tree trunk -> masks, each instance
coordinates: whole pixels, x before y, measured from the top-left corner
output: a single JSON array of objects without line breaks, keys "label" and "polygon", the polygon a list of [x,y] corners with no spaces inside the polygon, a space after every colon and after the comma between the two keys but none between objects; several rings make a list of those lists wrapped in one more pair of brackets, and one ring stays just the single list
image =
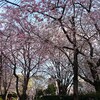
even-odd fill
[{"label": "tree trunk", "polygon": [[74,96],[74,100],[78,100],[78,63],[77,54],[77,50],[75,50],[74,53],[74,61],[73,65],[74,63],[73,70],[74,75],[73,80],[73,88]]},{"label": "tree trunk", "polygon": [[76,35],[75,22],[75,18],[73,15],[72,19],[72,23],[73,33],[73,47],[74,51],[73,52],[73,75],[74,73],[73,82],[73,88],[74,96],[74,100],[78,100],[78,51],[77,46]]},{"label": "tree trunk", "polygon": [[6,100],[7,92],[5,92],[2,98],[4,99],[2,100]]},{"label": "tree trunk", "polygon": [[62,88],[62,95],[66,95],[67,93],[67,86],[63,85]]},{"label": "tree trunk", "polygon": [[100,93],[100,81],[95,81],[94,84],[95,89],[97,93]]},{"label": "tree trunk", "polygon": [[25,93],[21,95],[19,99],[20,100],[27,100],[27,94]]},{"label": "tree trunk", "polygon": [[67,89],[66,91],[66,86],[60,86],[59,89],[59,95],[66,95]]},{"label": "tree trunk", "polygon": [[94,84],[93,85],[95,89],[95,91],[100,93],[100,81],[98,73],[95,66],[94,67],[93,63],[88,61],[89,67],[92,75],[93,81],[94,79]]},{"label": "tree trunk", "polygon": [[29,78],[29,74],[28,72],[26,76],[24,76],[24,78],[23,89],[21,97],[20,95],[20,100],[27,100],[28,97],[26,93],[28,84]]},{"label": "tree trunk", "polygon": [[61,84],[59,79],[57,80],[58,90],[58,95],[61,95],[61,88],[60,84]]},{"label": "tree trunk", "polygon": [[1,88],[2,87],[1,85],[2,81],[1,83],[2,79],[2,55],[0,55],[0,95],[2,93]]}]

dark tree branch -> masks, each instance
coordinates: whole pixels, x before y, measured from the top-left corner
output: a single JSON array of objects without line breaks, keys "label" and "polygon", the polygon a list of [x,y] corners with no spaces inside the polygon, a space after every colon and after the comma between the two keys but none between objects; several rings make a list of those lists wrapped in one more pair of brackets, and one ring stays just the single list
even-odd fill
[{"label": "dark tree branch", "polygon": [[91,84],[92,85],[94,85],[94,83],[90,80],[89,79],[84,77],[81,75],[78,76],[83,79],[85,81]]},{"label": "dark tree branch", "polygon": [[18,4],[11,2],[7,0],[3,0],[6,2],[13,5],[20,7]]},{"label": "dark tree branch", "polygon": [[86,7],[82,4],[77,2],[77,3],[74,4],[78,4],[79,5],[89,13],[90,13],[91,10],[92,0],[90,0],[90,3],[88,8]]}]

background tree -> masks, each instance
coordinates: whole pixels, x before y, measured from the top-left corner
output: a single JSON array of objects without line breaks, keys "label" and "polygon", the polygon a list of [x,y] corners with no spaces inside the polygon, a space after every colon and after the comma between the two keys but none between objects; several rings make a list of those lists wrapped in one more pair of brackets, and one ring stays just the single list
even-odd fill
[{"label": "background tree", "polygon": [[[11,87],[13,78],[13,74],[11,68],[10,70],[10,66],[8,69],[9,63],[8,65],[9,61],[8,63],[6,61],[5,64],[3,60],[3,71],[2,84],[2,91],[3,99],[6,100],[7,95]],[[5,59],[4,58],[4,60],[5,60]],[[7,59],[6,58],[6,60],[7,60]]]},{"label": "background tree", "polygon": [[64,95],[69,94],[70,88],[71,85],[72,87],[71,83],[72,85],[72,80],[73,76],[72,69],[71,65],[67,65],[70,64],[68,60],[67,62],[66,56],[58,49],[56,49],[49,55],[50,57],[49,64],[46,64],[47,67],[42,71],[46,73],[55,81],[56,84],[57,82],[57,88],[59,96],[60,95]]},{"label": "background tree", "polygon": [[[33,45],[33,42],[30,42],[30,39],[33,37],[29,38],[27,35],[26,39],[24,36],[23,41],[20,41],[20,39],[17,35],[17,37],[14,36],[14,39],[12,36],[10,37],[11,41],[9,41],[9,46],[11,47],[7,48],[6,53],[7,51],[7,55],[6,56],[4,51],[3,54],[7,59],[8,59],[11,64],[11,68],[13,69],[13,73],[16,79],[16,90],[19,97],[21,100],[22,98],[26,99],[26,93],[29,80],[33,75],[34,77],[34,73],[35,75],[36,73],[40,66],[39,66],[41,58],[37,54],[35,55],[36,50],[35,49]],[[19,89],[19,78],[18,73],[20,73],[21,74],[23,78],[22,83],[22,91],[20,94]],[[12,42],[13,39],[13,44]],[[16,40],[17,38],[17,42]],[[15,39],[15,43],[14,41]]]},{"label": "background tree", "polygon": [[[100,17],[100,13],[98,3],[99,5],[99,1],[93,0],[86,0],[88,1],[82,0],[54,0],[56,1],[50,0],[46,0],[32,1],[30,1],[24,0],[20,2],[20,6],[13,8],[15,7],[9,6],[5,7],[6,9],[7,14],[2,14],[3,18],[7,18],[7,26],[9,26],[8,30],[12,30],[15,29],[17,33],[23,33],[23,29],[25,33],[34,33],[35,36],[41,40],[42,48],[41,47],[42,53],[44,55],[49,54],[49,52],[44,53],[45,50],[48,51],[48,48],[56,47],[58,49],[63,52],[66,56],[68,63],[70,63],[72,68],[73,68],[73,76],[74,74],[73,80],[73,84],[74,100],[78,100],[78,75],[86,81],[90,83],[95,86],[96,91],[99,91],[96,86],[100,86],[98,81],[96,80],[99,80],[99,74],[97,69],[99,69],[99,58],[96,53],[100,52],[99,51],[98,47],[95,45],[99,46],[99,38],[100,31],[99,27]],[[92,77],[92,82],[89,81],[88,78],[84,77],[86,75],[83,75],[82,71],[83,69],[80,67],[84,66],[83,68],[85,69],[85,65],[84,62],[86,62],[86,66],[90,69],[88,71],[84,70],[85,74],[86,73],[90,72],[90,77]],[[57,38],[59,37],[57,36],[61,36],[59,42],[60,40],[61,45],[57,45],[57,40],[56,42],[52,39]],[[52,29],[53,29],[52,25],[54,26],[55,30],[59,28],[59,32],[56,30],[54,36],[52,33]],[[94,64],[93,62],[95,57],[96,55],[96,60]],[[23,34],[18,35],[24,37]],[[69,56],[69,51],[71,54],[71,56]],[[63,43],[61,40],[63,40],[64,39]],[[81,71],[78,70],[81,68]],[[32,19],[31,20],[31,21],[28,20]],[[61,33],[60,34],[60,35],[57,34]],[[81,61],[82,63],[79,62]]]}]

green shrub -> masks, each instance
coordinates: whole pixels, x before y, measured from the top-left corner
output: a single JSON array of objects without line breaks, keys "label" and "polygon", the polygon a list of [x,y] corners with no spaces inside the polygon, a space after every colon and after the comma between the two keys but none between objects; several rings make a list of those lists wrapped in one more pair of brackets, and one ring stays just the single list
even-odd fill
[{"label": "green shrub", "polygon": [[93,100],[91,99],[96,100],[100,100],[100,93],[95,93],[91,92],[91,93],[84,94],[80,94],[79,96],[79,100]]},{"label": "green shrub", "polygon": [[55,84],[49,84],[47,88],[44,92],[46,93],[44,94],[55,95],[56,93],[56,88]]},{"label": "green shrub", "polygon": [[14,91],[12,94],[12,97],[17,98],[17,95]]},{"label": "green shrub", "polygon": [[42,89],[38,89],[37,88],[36,93],[34,100],[41,100],[41,98],[43,95],[43,90]]},{"label": "green shrub", "polygon": [[[100,100],[100,93],[90,93],[86,94],[80,94],[79,96],[79,100]],[[45,100],[73,100],[73,96],[71,95],[69,96],[44,96],[40,99]]]},{"label": "green shrub", "polygon": [[73,100],[73,97],[71,96],[44,96],[43,95],[42,100]]}]

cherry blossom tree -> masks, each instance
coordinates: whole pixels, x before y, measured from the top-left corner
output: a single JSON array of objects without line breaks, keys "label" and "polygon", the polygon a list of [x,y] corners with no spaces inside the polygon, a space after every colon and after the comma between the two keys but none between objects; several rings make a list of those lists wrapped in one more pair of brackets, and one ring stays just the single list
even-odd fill
[{"label": "cherry blossom tree", "polygon": [[[11,68],[13,69],[13,73],[16,79],[16,88],[17,94],[20,100],[24,99],[25,100],[27,96],[27,88],[29,80],[29,79],[35,75],[39,69],[40,65],[41,65],[43,60],[41,52],[41,48],[42,48],[40,44],[40,40],[38,40],[38,37],[33,34],[30,33],[34,31],[31,29],[30,24],[26,24],[28,23],[27,21],[23,23],[19,23],[20,18],[18,21],[18,19],[16,20],[17,17],[15,16],[16,18],[12,20],[11,19],[13,16],[14,18],[13,13],[12,14],[8,19],[7,21],[11,20],[10,24],[9,22],[6,23],[7,27],[5,27],[5,31],[4,31],[7,36],[6,45],[5,49],[2,52],[3,56],[7,59],[8,59],[9,63],[11,64],[10,67]],[[19,82],[19,78],[20,78],[18,74],[18,73],[22,75],[23,78],[22,83],[22,90],[20,93],[19,84],[20,86]],[[26,25],[29,25],[29,26],[29,27],[26,27]],[[25,20],[24,18],[23,21]],[[8,14],[10,14],[9,12]],[[15,21],[17,22],[14,22]],[[29,30],[30,29],[32,30]]]},{"label": "cherry blossom tree", "polygon": [[[10,67],[7,66],[9,66],[9,62],[7,63],[8,62],[4,63],[3,61],[3,71],[2,84],[2,91],[3,99],[6,100],[6,98],[12,84],[13,76],[13,75],[12,71]],[[6,58],[6,60],[7,60],[7,59]]]},{"label": "cherry blossom tree", "polygon": [[[81,49],[79,45],[80,45],[80,42],[79,42],[83,37],[79,38],[80,29],[83,30],[82,27],[77,27],[77,26],[80,22],[79,18],[81,17],[84,18],[84,16],[81,16],[82,12],[84,12],[84,15],[88,15],[90,16],[91,11],[92,13],[93,15],[91,16],[95,15],[93,14],[94,10],[96,9],[93,7],[97,6],[96,7],[98,6],[96,1],[93,2],[92,0],[84,1],[85,0],[79,1],[73,1],[75,0],[69,1],[63,1],[63,0],[60,2],[59,0],[55,1],[50,0],[52,1],[51,2],[47,1],[43,1],[43,3],[41,3],[41,1],[37,3],[33,3],[37,5],[40,7],[37,7],[33,6],[31,8],[29,4],[28,7],[28,11],[32,13],[37,12],[39,14],[43,14],[41,15],[46,16],[46,18],[50,20],[50,19],[55,21],[59,23],[56,23],[60,26],[67,38],[70,44],[72,45],[71,48],[65,47],[64,48],[73,50],[73,61],[72,61],[74,76],[73,80],[74,86],[74,96],[75,98],[73,99],[77,100],[78,96],[77,98],[78,90],[78,65],[79,67],[78,62],[78,55],[80,54],[84,55],[83,52],[80,51]],[[96,22],[94,26],[95,30],[96,28],[95,32],[96,30],[99,34],[99,31],[98,25]],[[37,19],[41,18],[38,15],[37,14]],[[93,32],[93,30],[91,30],[92,33],[90,35],[90,37]],[[95,19],[97,20],[100,18],[98,17],[99,18]],[[97,11],[95,11],[95,12],[99,12]],[[92,18],[90,17],[89,17],[90,19]],[[93,17],[92,20],[93,22]],[[42,5],[40,6],[38,5]],[[24,5],[23,7],[25,7]],[[98,16],[98,14],[96,15]],[[67,23],[66,21],[67,19]],[[93,25],[92,23],[91,25]],[[91,49],[91,46],[90,47]]]},{"label": "cherry blossom tree", "polygon": [[[35,49],[35,44],[31,41],[29,40],[33,38],[31,37],[30,39],[30,37],[26,35],[26,39],[24,36],[23,40],[24,39],[22,42],[22,38],[20,42],[20,38],[16,38],[15,37],[14,35],[14,37],[13,43],[14,41],[15,40],[15,44],[12,43],[12,40],[9,42],[11,42],[10,47],[8,51],[9,52],[8,55],[5,55],[5,53],[2,54],[9,60],[12,65],[13,73],[16,79],[16,90],[19,98],[22,99],[26,99],[26,95],[28,94],[26,94],[28,83],[30,78],[35,75],[38,70],[40,66],[41,57],[35,53],[38,52]],[[22,84],[22,90],[20,94],[19,87],[19,78],[18,73],[22,75],[23,79]],[[11,38],[10,39],[13,39],[11,35]],[[15,39],[17,39],[17,41],[16,41]]]},{"label": "cherry blossom tree", "polygon": [[[100,18],[100,13],[98,9],[95,7],[98,7],[98,3],[97,5],[98,2],[91,0],[88,3],[87,1],[87,5],[85,1],[82,5],[81,1],[80,3],[75,3],[78,5],[82,7],[83,13],[82,11],[80,17],[80,21],[79,25],[80,29],[79,29],[81,33],[79,34],[79,38],[80,36],[83,40],[83,45],[81,47],[82,52],[84,52],[84,56],[86,57],[81,58],[85,60],[85,62],[83,62],[84,66],[86,66],[90,68],[88,69],[89,68],[85,68],[89,70],[88,71],[84,70],[86,71],[83,73],[87,73],[86,72],[89,74],[87,75],[85,74],[84,77],[80,77],[82,78],[86,81],[90,83],[92,85],[93,85],[96,91],[99,91],[100,88],[99,87],[100,85],[98,85],[99,83],[100,78],[99,75],[99,70],[100,72],[99,68],[100,64],[99,66],[99,56],[97,55],[99,51],[98,49],[99,47],[98,43],[100,42],[98,41],[100,37],[99,36],[99,21],[98,21]],[[79,65],[82,66],[82,65],[83,64]],[[95,18],[96,16],[96,20]]]},{"label": "cherry blossom tree", "polygon": [[42,71],[48,74],[54,81],[57,85],[57,91],[59,95],[64,95],[69,94],[70,88],[71,87],[73,82],[72,81],[73,75],[72,68],[69,62],[66,57],[62,52],[57,49],[55,50],[54,50],[52,54],[50,53],[48,62],[43,65],[46,66],[44,70]]},{"label": "cherry blossom tree", "polygon": [[1,59],[1,65],[0,63],[1,66],[0,71],[1,69],[1,73],[0,78],[1,76],[0,82],[1,86],[0,84],[1,88],[0,92],[2,96],[3,94],[3,99],[6,100],[6,97],[10,87],[12,83],[12,77],[10,76],[13,76],[12,71],[9,66],[9,62],[8,59],[5,58],[3,54],[4,49],[5,49],[7,37],[6,36],[2,31],[1,29],[0,34],[0,38],[1,36],[0,41],[0,47],[1,57],[0,55]]},{"label": "cherry blossom tree", "polygon": [[[96,80],[99,80],[99,76],[98,72],[97,67],[99,68],[99,58],[95,58],[97,59],[94,66],[93,60],[95,59],[93,59],[96,54],[95,52],[98,52],[99,49],[93,45],[98,45],[99,40],[100,36],[100,31],[99,26],[100,20],[99,1],[93,0],[54,0],[40,0],[36,1],[28,0],[21,0],[21,1],[18,7],[7,6],[6,9],[7,14],[3,14],[2,17],[7,18],[10,28],[10,30],[17,30],[17,33],[23,33],[23,29],[25,33],[33,33],[40,39],[43,44],[43,48],[40,50],[47,50],[53,46],[55,47],[64,53],[69,61],[73,69],[73,76],[74,74],[73,80],[73,84],[74,100],[78,100],[78,75],[86,81],[85,79],[79,71],[79,67],[84,64],[84,62],[80,63],[80,58],[86,60],[87,66],[89,69],[92,77],[94,81],[92,83],[96,84],[93,86],[99,86],[95,88],[99,92],[96,88],[100,86],[98,81]],[[59,38],[57,37],[59,32],[62,34],[61,35],[59,42],[63,44],[61,45],[57,45],[58,40],[57,42],[56,42],[52,39],[56,38],[54,37]],[[55,32],[54,35],[50,32],[53,28],[57,29],[61,30]],[[68,51],[70,51],[72,55],[70,56],[68,55]],[[47,29],[44,27],[44,23],[48,26]],[[43,27],[47,30],[48,28],[48,31],[43,31]],[[24,35],[23,34],[19,34],[19,36],[24,37]],[[61,39],[64,40],[64,42],[61,42]],[[45,35],[49,33],[48,32],[51,34],[49,35]],[[53,24],[52,28],[50,28],[52,25]],[[41,52],[45,54],[43,51]],[[10,24],[13,23],[15,24]]]}]

